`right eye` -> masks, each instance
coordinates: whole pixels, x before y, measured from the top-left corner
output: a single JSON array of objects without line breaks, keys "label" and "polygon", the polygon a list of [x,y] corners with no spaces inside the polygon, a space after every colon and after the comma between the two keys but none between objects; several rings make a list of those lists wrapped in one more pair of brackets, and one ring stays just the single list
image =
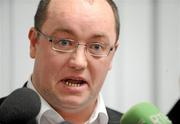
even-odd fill
[{"label": "right eye", "polygon": [[56,44],[61,47],[67,47],[72,46],[72,41],[67,39],[63,39],[59,40]]},{"label": "right eye", "polygon": [[75,43],[73,40],[67,39],[61,39],[59,40],[58,40],[54,42],[54,46],[56,49],[63,50],[69,50],[74,49]]}]

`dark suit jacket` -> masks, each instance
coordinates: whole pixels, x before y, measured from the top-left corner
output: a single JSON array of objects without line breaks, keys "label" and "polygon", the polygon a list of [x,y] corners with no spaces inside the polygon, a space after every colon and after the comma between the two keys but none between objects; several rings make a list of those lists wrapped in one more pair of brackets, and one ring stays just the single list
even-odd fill
[{"label": "dark suit jacket", "polygon": [[180,124],[180,98],[173,107],[168,114],[169,119],[171,120],[173,124]]},{"label": "dark suit jacket", "polygon": [[[123,114],[119,112],[114,110],[107,107],[106,107],[109,118],[108,124],[120,124],[120,119],[122,115]],[[3,102],[3,101],[8,97],[2,97],[4,98],[0,98],[0,106]],[[32,120],[26,124],[36,124],[35,119]]]}]

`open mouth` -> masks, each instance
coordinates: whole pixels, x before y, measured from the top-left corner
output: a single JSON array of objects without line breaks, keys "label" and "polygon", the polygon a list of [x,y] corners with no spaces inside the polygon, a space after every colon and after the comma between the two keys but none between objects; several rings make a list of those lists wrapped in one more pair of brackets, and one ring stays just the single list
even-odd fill
[{"label": "open mouth", "polygon": [[87,81],[81,80],[67,79],[63,80],[62,80],[66,86],[73,87],[80,87],[88,82],[85,82]]}]

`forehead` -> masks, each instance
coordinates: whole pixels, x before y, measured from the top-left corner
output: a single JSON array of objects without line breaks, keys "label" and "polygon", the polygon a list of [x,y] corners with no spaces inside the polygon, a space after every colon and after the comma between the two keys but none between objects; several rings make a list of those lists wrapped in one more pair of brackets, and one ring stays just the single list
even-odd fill
[{"label": "forehead", "polygon": [[49,7],[49,9],[48,10],[52,12],[54,9],[57,12],[61,11],[61,12],[63,11],[65,12],[69,11],[69,12],[73,10],[73,12],[77,12],[78,10],[82,11],[83,9],[86,13],[86,11],[100,10],[100,9],[107,12],[107,10],[110,10],[111,12],[111,8],[106,0],[51,0]]},{"label": "forehead", "polygon": [[115,32],[115,21],[113,12],[110,6],[106,1],[107,0],[51,0],[48,10],[47,19],[47,21],[46,21],[51,29],[54,25],[54,29],[58,27],[61,28],[67,28],[76,29],[76,32],[83,33],[93,31],[91,32],[99,31],[99,33],[103,33],[108,30],[111,31]]}]

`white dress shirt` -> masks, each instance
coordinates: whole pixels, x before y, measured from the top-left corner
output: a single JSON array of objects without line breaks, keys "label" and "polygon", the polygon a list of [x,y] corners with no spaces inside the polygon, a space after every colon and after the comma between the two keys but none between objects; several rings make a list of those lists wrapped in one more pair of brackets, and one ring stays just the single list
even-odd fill
[{"label": "white dress shirt", "polygon": [[[37,119],[38,123],[39,124],[59,124],[64,121],[63,117],[54,110],[40,95],[34,87],[32,83],[31,78],[29,78],[28,82],[27,87],[34,90],[37,94],[39,94],[41,101],[41,108],[39,113],[36,119]],[[100,94],[97,101],[97,104],[94,111],[89,119],[85,124],[107,124],[108,122],[108,117],[106,109],[104,102],[102,98],[102,95]]]}]

